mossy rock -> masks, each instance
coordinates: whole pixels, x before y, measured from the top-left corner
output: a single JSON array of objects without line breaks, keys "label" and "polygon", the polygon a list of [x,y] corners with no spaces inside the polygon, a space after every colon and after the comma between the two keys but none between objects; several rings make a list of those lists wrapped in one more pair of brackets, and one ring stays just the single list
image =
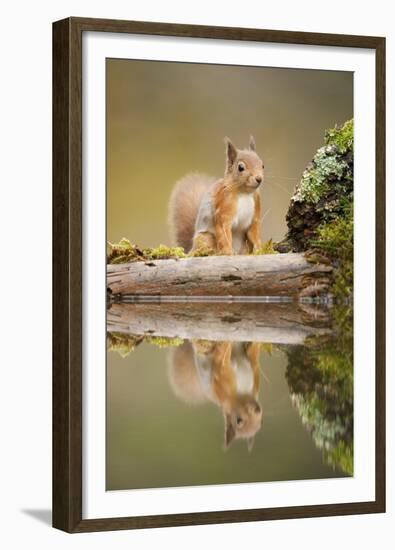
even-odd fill
[{"label": "mossy rock", "polygon": [[285,351],[288,357],[286,376],[290,391],[292,403],[298,411],[305,427],[311,434],[315,445],[322,451],[325,462],[329,465],[340,468],[346,474],[353,475],[353,374],[352,317],[348,316],[340,325],[336,319],[337,334],[335,339],[331,338],[326,341],[321,339],[307,341],[305,346],[286,346]]},{"label": "mossy rock", "polygon": [[286,218],[288,229],[286,237],[282,242],[276,245],[276,249],[281,252],[301,252],[311,248],[311,242],[317,235],[318,229],[323,225],[344,216],[353,200],[353,120],[349,120],[341,127],[336,127],[326,132],[324,146],[319,149],[305,171],[292,196]]},{"label": "mossy rock", "polygon": [[333,277],[332,292],[335,297],[344,301],[351,301],[353,294],[353,207],[351,202],[349,207],[344,210],[343,214],[330,222],[321,224],[317,229],[316,235],[310,242],[311,249],[307,259],[314,257],[314,254],[319,254],[331,260],[334,268],[333,273]]}]

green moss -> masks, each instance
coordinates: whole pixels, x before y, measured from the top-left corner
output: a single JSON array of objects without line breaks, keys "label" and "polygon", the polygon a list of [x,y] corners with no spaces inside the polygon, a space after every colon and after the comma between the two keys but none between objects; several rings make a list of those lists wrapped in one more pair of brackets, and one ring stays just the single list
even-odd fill
[{"label": "green moss", "polygon": [[207,247],[200,247],[191,252],[187,255],[190,257],[205,257],[215,255],[216,251],[211,248]]},{"label": "green moss", "polygon": [[352,257],[353,247],[353,219],[352,206],[350,203],[348,211],[344,213],[344,216],[330,222],[320,225],[317,230],[317,237],[311,241],[312,245],[330,256],[345,259]]},{"label": "green moss", "polygon": [[208,256],[215,255],[216,251],[212,248],[206,245],[206,241],[205,238],[200,235],[195,239],[194,243],[196,247],[195,249],[191,251],[188,255],[191,257],[204,257]]},{"label": "green moss", "polygon": [[203,245],[188,254],[187,255],[182,247],[169,247],[161,243],[157,248],[140,248],[136,245],[131,243],[128,239],[124,238],[117,244],[109,243],[108,244],[109,249],[107,257],[107,262],[110,264],[118,264],[139,261],[146,261],[162,259],[169,259],[173,258],[177,259],[181,259],[189,257],[201,257],[210,256],[215,254],[215,250]]},{"label": "green moss", "polygon": [[352,297],[353,289],[353,204],[350,202],[347,208],[344,209],[344,215],[333,220],[328,223],[324,223],[318,227],[316,234],[316,238],[312,239],[311,246],[323,254],[332,261],[334,268],[334,281],[331,289],[336,298],[347,299]]},{"label": "green moss", "polygon": [[272,343],[263,342],[260,344],[261,350],[265,353],[266,353],[271,356],[272,356],[274,349],[274,347]]},{"label": "green moss", "polygon": [[161,337],[151,336],[153,337],[147,337],[146,336],[145,341],[149,343],[157,346],[161,348],[173,347],[177,347],[183,344],[184,340],[180,338],[176,337],[175,338]]},{"label": "green moss", "polygon": [[346,473],[352,477],[354,469],[353,458],[353,445],[352,441],[348,446],[342,439],[335,447],[324,451],[324,457],[327,463],[334,466],[338,466]]},{"label": "green moss", "polygon": [[169,247],[165,245],[161,244],[155,248],[145,248],[143,251],[145,258],[154,260],[157,259],[182,258],[186,257],[183,247]]},{"label": "green moss", "polygon": [[339,468],[348,475],[353,475],[353,355],[352,316],[348,315],[346,308],[339,306],[339,320],[343,323],[339,327],[335,316],[334,321],[335,335],[327,338],[313,337],[305,341],[305,346],[287,346],[286,351],[288,358],[286,376],[291,393],[292,402],[297,409],[304,424],[311,434],[315,445],[321,450],[326,463]]},{"label": "green moss", "polygon": [[343,350],[353,339],[353,307],[351,303],[338,302],[332,307],[331,312],[335,327],[339,344]]},{"label": "green moss", "polygon": [[344,123],[344,125],[340,127],[336,126],[326,132],[325,139],[327,145],[335,145],[341,154],[345,153],[349,151],[353,151],[354,127],[354,123],[353,119],[352,119]]},{"label": "green moss", "polygon": [[123,358],[125,358],[143,341],[144,337],[127,334],[123,333],[115,332],[107,332],[107,347],[108,351],[116,352]]},{"label": "green moss", "polygon": [[269,240],[262,244],[260,248],[259,249],[254,251],[253,254],[256,255],[277,254],[278,252],[274,249],[274,244],[271,238]]},{"label": "green moss", "polygon": [[276,245],[277,250],[283,252],[290,251],[299,252],[309,250],[312,239],[316,239],[318,227],[337,219],[346,215],[348,206],[353,200],[353,120],[349,120],[340,127],[332,128],[326,132],[325,143],[316,153],[310,164],[306,168],[300,181],[296,186],[286,217],[288,231],[285,239]]},{"label": "green moss", "polygon": [[112,264],[124,263],[136,261],[143,258],[143,253],[137,246],[132,244],[128,239],[122,238],[119,243],[112,243],[108,242],[107,263]]},{"label": "green moss", "polygon": [[319,149],[313,159],[312,163],[304,172],[299,186],[293,198],[297,202],[308,202],[316,204],[330,191],[332,180],[340,180],[347,177],[348,165],[337,153],[333,146],[329,145]]},{"label": "green moss", "polygon": [[168,247],[162,244],[155,248],[147,248],[141,249],[136,244],[132,244],[128,239],[123,238],[118,244],[108,243],[109,248],[107,258],[107,263],[112,264],[117,264],[138,261],[146,261],[159,259],[182,258],[187,257],[182,247]]},{"label": "green moss", "polygon": [[333,282],[329,291],[339,300],[347,302],[352,296],[353,290],[353,147],[354,126],[352,119],[340,126],[336,126],[325,133],[325,145],[318,150],[311,163],[307,167],[299,184],[297,185],[286,216],[288,228],[288,232],[284,241],[275,246],[282,252],[289,251],[299,252],[305,251],[307,259],[312,262],[329,263],[333,266]]},{"label": "green moss", "polygon": [[126,333],[112,332],[107,332],[107,347],[108,351],[116,352],[123,358],[127,358],[134,349],[144,341],[162,348],[173,347],[177,347],[183,344],[184,340],[180,338],[172,338],[151,336],[135,335]]}]

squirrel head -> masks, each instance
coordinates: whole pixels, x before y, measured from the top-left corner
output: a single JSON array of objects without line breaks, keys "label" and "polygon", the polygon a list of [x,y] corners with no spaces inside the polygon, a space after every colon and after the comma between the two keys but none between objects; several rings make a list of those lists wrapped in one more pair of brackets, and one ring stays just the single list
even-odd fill
[{"label": "squirrel head", "polygon": [[254,396],[250,395],[238,395],[231,409],[224,412],[225,428],[225,448],[229,447],[233,440],[238,439],[242,439],[247,440],[248,451],[251,451],[256,433],[259,431],[262,425],[262,410],[260,404]]},{"label": "squirrel head", "polygon": [[254,138],[250,136],[249,149],[237,149],[228,137],[225,138],[226,150],[226,157],[225,178],[234,186],[243,192],[253,192],[262,184],[264,176],[264,165],[262,160],[256,152],[256,147]]}]

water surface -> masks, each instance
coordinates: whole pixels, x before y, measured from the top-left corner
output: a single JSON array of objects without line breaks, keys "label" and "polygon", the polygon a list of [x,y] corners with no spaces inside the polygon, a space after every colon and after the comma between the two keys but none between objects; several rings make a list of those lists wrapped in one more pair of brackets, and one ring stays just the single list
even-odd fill
[{"label": "water surface", "polygon": [[342,325],[341,334],[333,311],[313,306],[294,304],[113,304],[108,313],[107,403],[107,490],[184,486],[231,483],[330,478],[353,475],[353,382],[351,326]]}]

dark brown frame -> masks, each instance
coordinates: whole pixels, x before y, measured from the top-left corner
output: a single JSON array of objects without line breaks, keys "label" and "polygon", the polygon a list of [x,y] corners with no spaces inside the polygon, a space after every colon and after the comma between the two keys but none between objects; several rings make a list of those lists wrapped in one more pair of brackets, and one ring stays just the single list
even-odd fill
[{"label": "dark brown frame", "polygon": [[[379,37],[325,34],[268,30],[77,18],[69,18],[53,23],[53,526],[68,532],[80,532],[266,520],[385,512],[385,38]],[[375,49],[376,56],[376,389],[376,497],[374,501],[366,502],[180,514],[137,517],[119,517],[82,520],[82,238],[82,35],[85,31],[125,33],[314,45]]]}]

